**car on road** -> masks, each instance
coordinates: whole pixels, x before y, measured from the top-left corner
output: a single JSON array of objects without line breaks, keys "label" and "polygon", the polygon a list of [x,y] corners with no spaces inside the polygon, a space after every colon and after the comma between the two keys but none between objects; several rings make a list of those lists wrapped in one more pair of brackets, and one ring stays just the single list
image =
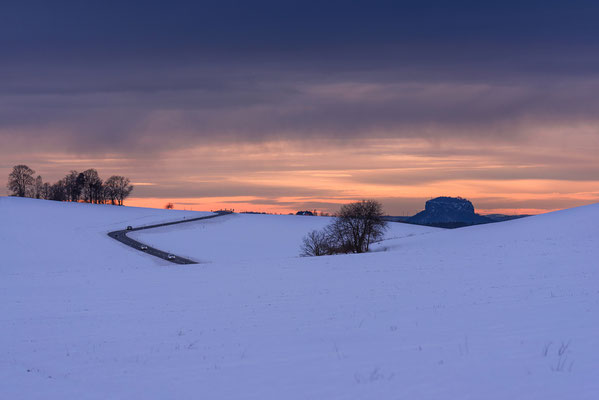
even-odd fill
[{"label": "car on road", "polygon": [[127,226],[126,230],[131,230],[134,228],[131,226]]},{"label": "car on road", "polygon": [[139,249],[144,251],[148,249],[148,246],[144,245],[142,245],[139,247],[141,248]]},{"label": "car on road", "polygon": [[170,260],[174,260],[176,257],[176,256],[172,254],[168,254],[167,258]]}]

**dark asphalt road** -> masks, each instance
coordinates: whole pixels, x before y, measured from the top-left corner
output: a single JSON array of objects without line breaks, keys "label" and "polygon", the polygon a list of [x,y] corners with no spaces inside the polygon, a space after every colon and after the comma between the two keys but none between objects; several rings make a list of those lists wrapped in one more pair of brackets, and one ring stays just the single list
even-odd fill
[{"label": "dark asphalt road", "polygon": [[[176,264],[197,264],[198,262],[182,257],[177,256],[173,259],[169,259],[168,255],[173,253],[168,253],[132,239],[127,236],[127,233],[142,230],[184,223],[214,218],[232,213],[228,211],[218,211],[213,215],[187,219],[171,222],[152,225],[134,228],[130,230],[121,230],[110,232],[109,231],[108,236],[126,245],[143,252]],[[147,246],[147,250],[141,250],[141,246]]]}]

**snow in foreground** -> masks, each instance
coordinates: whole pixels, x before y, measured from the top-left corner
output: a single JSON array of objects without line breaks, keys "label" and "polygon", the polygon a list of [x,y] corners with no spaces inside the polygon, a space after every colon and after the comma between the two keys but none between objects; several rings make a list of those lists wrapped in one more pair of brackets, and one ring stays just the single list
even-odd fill
[{"label": "snow in foreground", "polygon": [[[599,204],[519,220],[450,231],[431,231],[382,242],[372,254],[309,258],[278,257],[259,259],[257,253],[249,257],[213,259],[209,264],[174,266],[139,253],[107,238],[105,232],[142,221],[147,223],[180,218],[171,211],[68,204],[24,199],[0,198],[0,321],[0,394],[6,399],[111,398],[343,399],[562,398],[595,399],[599,390],[596,377],[599,360],[599,223]],[[210,247],[220,234],[244,242],[243,235],[216,227]],[[171,234],[194,241],[199,229],[172,230]],[[221,226],[251,226],[249,218],[221,222]],[[280,241],[281,231],[273,231],[264,240]],[[255,224],[278,225],[255,216]]]}]

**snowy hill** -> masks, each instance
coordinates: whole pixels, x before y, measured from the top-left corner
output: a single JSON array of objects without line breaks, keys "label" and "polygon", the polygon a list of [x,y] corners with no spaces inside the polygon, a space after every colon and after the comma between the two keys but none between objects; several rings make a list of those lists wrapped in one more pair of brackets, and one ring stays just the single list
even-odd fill
[{"label": "snowy hill", "polygon": [[312,217],[234,216],[138,233],[146,240],[206,260],[210,263],[178,267],[136,251],[106,237],[106,232],[126,226],[168,221],[200,213],[58,203],[25,199],[0,198],[0,319],[0,394],[7,399],[203,398],[218,399],[449,399],[562,398],[595,399],[599,389],[596,373],[599,356],[599,223],[599,204],[512,221],[447,231],[394,223],[387,240],[377,245],[375,253],[298,259],[292,245],[308,230],[317,228],[325,219]]},{"label": "snowy hill", "polygon": [[[260,215],[232,214],[210,220],[195,222],[183,225],[132,232],[129,236],[144,243],[187,257],[204,262],[229,262],[253,260],[260,261],[282,258],[298,257],[303,237],[312,230],[323,228],[331,222],[331,218],[290,215]],[[387,240],[436,232],[440,229],[405,224],[389,223],[386,235]]]},{"label": "snowy hill", "polygon": [[200,212],[165,210],[129,207],[124,208],[115,206],[57,202],[24,198],[0,197],[0,242],[3,250],[10,249],[4,254],[1,272],[6,268],[32,268],[36,270],[51,270],[56,267],[64,269],[83,269],[136,265],[141,261],[141,265],[166,264],[123,246],[115,246],[115,242],[105,235],[110,231],[124,228],[128,225],[141,226],[211,214]]}]

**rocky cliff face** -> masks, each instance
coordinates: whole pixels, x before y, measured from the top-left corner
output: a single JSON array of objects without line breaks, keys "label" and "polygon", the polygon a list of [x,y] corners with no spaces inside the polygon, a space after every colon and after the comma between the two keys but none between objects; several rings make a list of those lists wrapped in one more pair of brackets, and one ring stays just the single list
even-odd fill
[{"label": "rocky cliff face", "polygon": [[425,210],[409,218],[406,222],[417,224],[439,226],[455,227],[492,222],[494,221],[490,219],[476,214],[472,203],[466,199],[447,197],[440,197],[426,201]]}]

